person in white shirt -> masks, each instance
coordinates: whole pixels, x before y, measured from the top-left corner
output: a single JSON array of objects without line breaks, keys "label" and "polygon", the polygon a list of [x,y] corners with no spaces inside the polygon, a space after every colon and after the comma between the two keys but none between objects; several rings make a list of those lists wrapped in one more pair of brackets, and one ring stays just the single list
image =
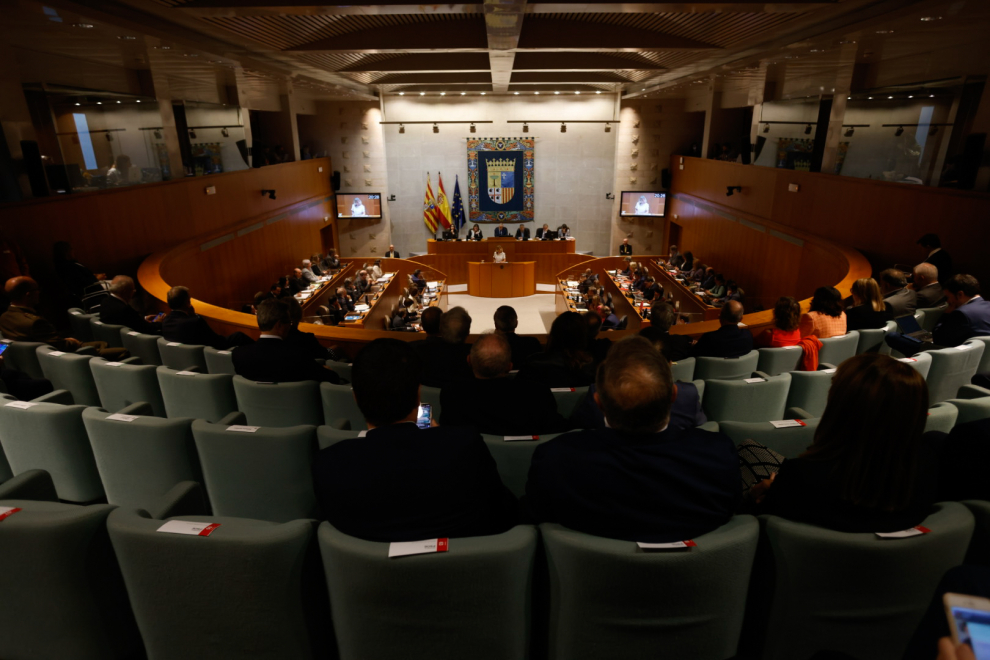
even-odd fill
[{"label": "person in white shirt", "polygon": [[493,259],[495,263],[506,263],[506,255],[503,251],[502,245],[498,245],[494,254]]},{"label": "person in white shirt", "polygon": [[377,280],[382,277],[383,273],[381,266],[381,260],[377,259],[374,263],[370,270],[371,275],[372,275],[374,280],[378,281]]},{"label": "person in white shirt", "polygon": [[642,195],[639,199],[635,206],[635,215],[646,215],[650,214],[650,209],[649,204],[645,195]]},{"label": "person in white shirt", "polygon": [[352,217],[360,217],[366,215],[366,210],[362,202],[359,198],[354,198],[352,204],[350,213]]},{"label": "person in white shirt", "polygon": [[564,240],[571,236],[569,227],[565,223],[558,228],[558,235],[559,239]]},{"label": "person in white shirt", "polygon": [[308,259],[302,261],[301,278],[309,284],[314,284],[319,282],[319,278],[314,273],[311,267],[312,262]]}]

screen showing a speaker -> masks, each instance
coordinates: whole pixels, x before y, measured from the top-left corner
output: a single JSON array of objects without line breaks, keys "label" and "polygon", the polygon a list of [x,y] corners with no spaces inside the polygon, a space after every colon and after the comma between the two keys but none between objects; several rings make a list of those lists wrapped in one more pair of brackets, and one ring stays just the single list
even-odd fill
[{"label": "screen showing a speaker", "polygon": [[665,217],[665,209],[666,193],[662,192],[624,191],[621,195],[620,216],[646,216]]},{"label": "screen showing a speaker", "polygon": [[381,193],[354,193],[336,192],[337,218],[381,218]]}]

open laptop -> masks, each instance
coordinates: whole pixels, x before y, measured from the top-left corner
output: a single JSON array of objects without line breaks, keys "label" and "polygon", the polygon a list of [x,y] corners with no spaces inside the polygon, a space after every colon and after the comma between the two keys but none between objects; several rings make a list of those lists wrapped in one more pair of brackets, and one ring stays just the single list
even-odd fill
[{"label": "open laptop", "polygon": [[931,341],[932,337],[932,333],[921,328],[916,318],[912,315],[907,315],[894,319],[903,335],[913,338],[921,342]]}]

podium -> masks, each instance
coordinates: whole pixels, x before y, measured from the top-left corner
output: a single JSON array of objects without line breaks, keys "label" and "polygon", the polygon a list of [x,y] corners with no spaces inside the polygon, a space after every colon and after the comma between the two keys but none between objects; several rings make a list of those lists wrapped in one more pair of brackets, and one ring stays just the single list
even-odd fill
[{"label": "podium", "polygon": [[536,294],[535,266],[536,262],[531,261],[523,262],[496,263],[492,262],[472,262],[468,261],[468,294],[473,296],[497,298],[520,297],[530,296]]}]

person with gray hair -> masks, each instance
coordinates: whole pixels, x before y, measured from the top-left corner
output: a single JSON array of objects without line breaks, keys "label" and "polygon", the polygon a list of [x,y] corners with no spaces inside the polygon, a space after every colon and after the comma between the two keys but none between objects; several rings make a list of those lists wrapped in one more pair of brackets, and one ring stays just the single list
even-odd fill
[{"label": "person with gray hair", "polygon": [[672,406],[678,392],[667,360],[642,337],[631,337],[616,343],[597,373],[594,399],[604,414],[606,427],[567,433],[538,446],[533,455],[526,488],[527,503],[536,522],[557,522],[571,529],[601,537],[631,541],[669,542],[693,539],[725,524],[733,515],[741,497],[737,451],[732,440],[722,433],[671,426]]},{"label": "person with gray hair", "polygon": [[917,308],[917,299],[916,292],[907,288],[907,281],[904,273],[896,268],[890,268],[881,272],[879,276],[879,283],[884,299],[895,319],[900,317],[914,314]]},{"label": "person with gray hair", "polygon": [[686,335],[672,335],[668,332],[672,326],[676,324],[677,315],[675,309],[667,302],[655,302],[651,307],[649,318],[650,324],[640,330],[639,335],[645,338],[653,344],[660,347],[663,354],[669,361],[674,362],[689,358],[691,345],[690,337]]},{"label": "person with gray hair", "polygon": [[913,267],[913,282],[912,287],[916,295],[917,308],[927,308],[936,307],[945,303],[946,298],[938,278],[938,270],[935,265],[925,262]]},{"label": "person with gray hair", "polygon": [[100,321],[105,324],[121,325],[142,333],[160,335],[162,331],[161,320],[165,314],[154,314],[142,316],[140,312],[132,306],[132,300],[135,295],[135,283],[131,277],[124,275],[117,275],[111,282],[109,289],[111,295],[103,298],[100,307]]},{"label": "person with gray hair", "polygon": [[472,374],[468,362],[469,346],[465,343],[470,333],[472,319],[464,308],[458,306],[445,311],[440,318],[438,336],[429,336],[423,341],[414,342],[413,346],[423,363],[423,370],[421,376],[421,384],[428,386],[441,388],[451,382],[470,378]]},{"label": "person with gray hair", "polygon": [[236,332],[226,337],[215,332],[204,318],[196,314],[189,289],[184,286],[173,286],[167,294],[167,303],[171,311],[162,323],[163,338],[168,341],[192,345],[202,345],[221,350],[252,343],[253,340],[242,332]]},{"label": "person with gray hair", "polygon": [[472,346],[468,360],[473,377],[450,382],[441,389],[441,426],[470,427],[483,434],[500,435],[536,435],[560,432],[568,427],[557,411],[556,401],[549,387],[533,381],[519,381],[508,376],[512,368],[511,347],[503,334],[497,333],[483,334]]},{"label": "person with gray hair", "polygon": [[311,285],[319,282],[319,277],[313,272],[312,265],[312,261],[309,259],[304,259],[302,262],[301,275],[304,281]]}]

